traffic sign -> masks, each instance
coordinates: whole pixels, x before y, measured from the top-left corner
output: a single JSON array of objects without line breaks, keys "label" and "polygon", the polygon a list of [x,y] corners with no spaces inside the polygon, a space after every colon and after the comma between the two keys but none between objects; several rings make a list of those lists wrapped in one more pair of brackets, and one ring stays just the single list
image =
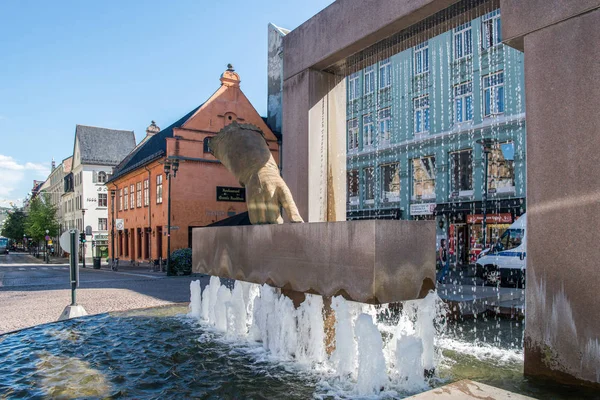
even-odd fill
[{"label": "traffic sign", "polygon": [[[70,236],[71,230],[68,230],[63,233],[59,239],[59,243],[64,252],[71,253],[72,253],[70,242]],[[79,231],[75,229],[71,231],[75,231],[76,237],[80,236],[79,235]]]},{"label": "traffic sign", "polygon": [[116,229],[121,231],[124,230],[124,219],[116,219],[115,221],[115,225]]}]

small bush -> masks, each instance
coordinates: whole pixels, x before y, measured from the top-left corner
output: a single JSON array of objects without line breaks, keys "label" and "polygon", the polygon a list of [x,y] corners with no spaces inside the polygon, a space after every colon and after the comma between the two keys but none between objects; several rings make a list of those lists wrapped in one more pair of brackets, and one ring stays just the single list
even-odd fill
[{"label": "small bush", "polygon": [[192,252],[191,248],[182,249],[176,250],[171,254],[170,270],[172,275],[190,275],[192,271]]}]

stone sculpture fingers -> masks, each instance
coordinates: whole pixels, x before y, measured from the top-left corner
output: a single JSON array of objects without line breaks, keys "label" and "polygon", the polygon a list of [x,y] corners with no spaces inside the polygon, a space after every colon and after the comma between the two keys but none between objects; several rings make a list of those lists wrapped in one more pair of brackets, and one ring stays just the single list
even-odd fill
[{"label": "stone sculpture fingers", "polygon": [[294,201],[290,191],[286,184],[280,176],[277,189],[278,195],[278,201],[284,209],[290,221],[295,223],[300,222],[304,222],[300,214]]}]

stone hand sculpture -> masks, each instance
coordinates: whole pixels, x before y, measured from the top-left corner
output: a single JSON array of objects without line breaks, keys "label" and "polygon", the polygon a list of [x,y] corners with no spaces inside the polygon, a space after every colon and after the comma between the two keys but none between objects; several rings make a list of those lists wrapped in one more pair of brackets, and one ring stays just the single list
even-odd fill
[{"label": "stone hand sculpture", "polygon": [[289,189],[281,177],[278,167],[269,149],[266,141],[260,129],[252,125],[246,124],[240,124],[235,121],[221,130],[217,135],[209,139],[210,152],[231,172],[246,190],[246,199],[249,217],[251,224],[280,224],[284,222],[280,212],[281,205],[284,209],[291,222],[303,222]]}]

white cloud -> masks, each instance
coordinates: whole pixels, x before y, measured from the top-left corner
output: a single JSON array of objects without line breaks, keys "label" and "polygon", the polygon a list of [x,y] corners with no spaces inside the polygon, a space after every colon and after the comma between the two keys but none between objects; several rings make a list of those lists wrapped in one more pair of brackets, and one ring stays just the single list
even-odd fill
[{"label": "white cloud", "polygon": [[[12,202],[19,205],[22,197],[26,195],[31,188],[32,180],[35,179],[41,180],[46,178],[51,170],[43,165],[30,162],[22,164],[19,163],[11,157],[0,154],[0,206],[7,206]],[[27,183],[26,179],[31,179],[31,184]]]}]

